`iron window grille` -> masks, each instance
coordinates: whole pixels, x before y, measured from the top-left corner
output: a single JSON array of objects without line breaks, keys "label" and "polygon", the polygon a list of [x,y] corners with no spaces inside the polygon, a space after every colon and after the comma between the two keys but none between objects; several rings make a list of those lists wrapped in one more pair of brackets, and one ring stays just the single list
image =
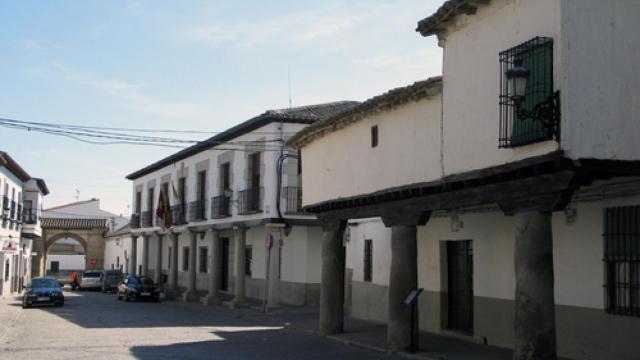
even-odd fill
[{"label": "iron window grille", "polygon": [[184,204],[179,204],[171,207],[172,211],[172,216],[173,224],[176,225],[182,225],[186,224],[186,218],[185,213],[186,213]]},{"label": "iron window grille", "polygon": [[206,201],[200,200],[198,201],[194,201],[189,203],[189,220],[192,221],[199,221],[206,220]]},{"label": "iron window grille", "polygon": [[141,226],[144,228],[152,227],[153,222],[153,218],[154,212],[152,211],[145,211],[142,213],[142,217]]},{"label": "iron window grille", "polygon": [[[510,148],[548,140],[559,140],[560,125],[559,116],[559,92],[554,92],[553,79],[553,39],[545,37],[536,37],[528,41],[500,53],[500,93],[499,97],[500,113],[500,123],[499,148]],[[506,73],[519,64],[530,71],[526,86],[526,96],[517,102],[513,96],[515,89],[512,89]]]},{"label": "iron window grille", "polygon": [[211,215],[212,219],[218,219],[225,218],[231,216],[231,200],[229,196],[221,195],[212,198],[211,209]]},{"label": "iron window grille", "polygon": [[365,282],[372,282],[372,267],[373,269],[372,262],[373,258],[372,249],[372,240],[367,238],[364,242],[364,273],[363,277]]},{"label": "iron window grille", "polygon": [[199,272],[202,273],[207,273],[208,269],[207,263],[208,261],[208,248],[206,247],[200,247],[199,258]]},{"label": "iron window grille", "polygon": [[238,214],[244,215],[262,212],[262,192],[263,188],[259,187],[260,188],[251,188],[244,190],[238,192]]},{"label": "iron window grille", "polygon": [[640,317],[640,206],[606,208],[605,212],[604,249],[606,304],[606,311],[612,314],[633,316]]},{"label": "iron window grille", "polygon": [[183,247],[183,251],[182,252],[183,256],[182,263],[182,270],[184,271],[188,271],[189,269],[190,263],[189,265],[190,249],[189,247]]},{"label": "iron window grille", "polygon": [[134,229],[140,228],[141,222],[140,214],[132,214],[130,220],[130,227]]}]

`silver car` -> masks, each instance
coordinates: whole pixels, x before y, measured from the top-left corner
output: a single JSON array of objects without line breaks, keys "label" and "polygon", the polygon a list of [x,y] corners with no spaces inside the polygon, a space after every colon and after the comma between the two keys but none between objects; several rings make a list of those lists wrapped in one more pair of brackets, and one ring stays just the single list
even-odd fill
[{"label": "silver car", "polygon": [[101,287],[102,279],[103,275],[103,271],[95,270],[88,270],[84,271],[79,279],[79,289],[85,290],[88,289],[100,289]]}]

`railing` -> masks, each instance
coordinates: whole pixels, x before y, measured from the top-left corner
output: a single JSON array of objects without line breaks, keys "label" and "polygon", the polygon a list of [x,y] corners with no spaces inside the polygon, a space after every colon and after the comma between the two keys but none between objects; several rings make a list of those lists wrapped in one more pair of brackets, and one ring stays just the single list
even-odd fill
[{"label": "railing", "polygon": [[302,210],[302,187],[296,187],[290,186],[283,188],[283,193],[285,201],[284,205],[284,214],[297,214],[304,213]]},{"label": "railing", "polygon": [[23,212],[24,224],[37,224],[38,220],[37,211],[30,209],[23,209]]},{"label": "railing", "polygon": [[141,219],[140,214],[132,214],[130,218],[130,226],[132,229],[136,229],[140,228],[141,224]]},{"label": "railing", "polygon": [[189,221],[201,221],[206,220],[206,200],[200,200],[198,201],[194,201],[189,203]]},{"label": "railing", "polygon": [[141,227],[144,228],[152,227],[153,225],[153,218],[154,212],[152,211],[144,211],[143,213],[142,211],[141,223]]},{"label": "railing", "polygon": [[250,188],[238,192],[238,214],[250,214],[255,213],[262,212],[262,192],[263,188]]},{"label": "railing", "polygon": [[211,215],[211,219],[216,219],[225,218],[231,216],[231,210],[230,206],[231,204],[231,200],[229,196],[220,195],[212,198]]},{"label": "railing", "polygon": [[179,204],[181,205],[175,205],[171,207],[172,212],[173,224],[176,225],[183,225],[187,223],[186,220],[186,205]]}]

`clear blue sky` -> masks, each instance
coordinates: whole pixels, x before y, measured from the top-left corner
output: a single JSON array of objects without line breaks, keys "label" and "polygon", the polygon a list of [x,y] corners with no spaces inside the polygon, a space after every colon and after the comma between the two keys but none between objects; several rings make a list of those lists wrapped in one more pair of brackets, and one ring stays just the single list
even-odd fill
[{"label": "clear blue sky", "polygon": [[[0,117],[23,120],[101,126],[157,128],[183,128],[212,131],[221,131],[266,110],[288,106],[287,70],[291,73],[293,106],[340,100],[363,100],[387,90],[441,73],[441,52],[434,38],[424,38],[414,31],[417,21],[429,15],[441,5],[442,0],[246,1],[74,1],[0,0],[0,80]],[[123,176],[176,151],[171,149],[122,145],[100,146],[85,144],[70,139],[0,127],[0,149],[8,152],[33,176],[44,178],[52,191],[45,201],[47,207],[75,201],[75,189],[80,189],[80,199],[101,198],[103,209],[122,214],[131,200],[131,185]],[[190,135],[190,138],[201,139],[207,135]]]}]

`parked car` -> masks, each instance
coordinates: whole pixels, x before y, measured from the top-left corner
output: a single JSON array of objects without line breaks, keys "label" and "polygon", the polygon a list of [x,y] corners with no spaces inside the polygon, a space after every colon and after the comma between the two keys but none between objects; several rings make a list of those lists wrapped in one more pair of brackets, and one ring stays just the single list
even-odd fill
[{"label": "parked car", "polygon": [[79,281],[78,288],[82,290],[93,289],[100,289],[101,287],[102,279],[103,275],[103,271],[97,270],[88,270],[83,272],[81,276],[79,277]]},{"label": "parked car", "polygon": [[117,299],[120,300],[128,301],[132,299],[146,299],[156,301],[160,301],[160,291],[152,279],[146,276],[136,276],[130,275],[125,277],[118,287],[117,294]]},{"label": "parked car", "polygon": [[112,290],[117,290],[119,284],[123,279],[123,274],[121,270],[105,270],[102,278],[101,285],[101,290],[105,293]]},{"label": "parked car", "polygon": [[32,279],[30,284],[25,287],[25,292],[23,296],[22,305],[23,308],[27,308],[39,304],[52,304],[56,306],[64,306],[64,296],[58,279],[51,277],[37,277]]}]

